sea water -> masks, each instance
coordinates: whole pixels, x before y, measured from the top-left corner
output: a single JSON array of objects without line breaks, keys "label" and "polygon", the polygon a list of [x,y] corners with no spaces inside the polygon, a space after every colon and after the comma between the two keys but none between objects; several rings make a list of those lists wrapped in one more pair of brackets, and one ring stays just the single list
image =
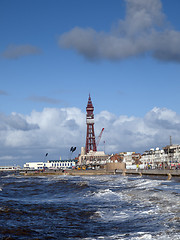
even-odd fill
[{"label": "sea water", "polygon": [[163,179],[143,177],[115,175],[95,176],[57,176],[35,177],[7,175],[5,176],[0,176],[0,239],[77,239],[91,240],[98,239],[112,240],[116,239],[135,240],[176,240],[180,239],[180,180],[175,178],[170,181]]}]

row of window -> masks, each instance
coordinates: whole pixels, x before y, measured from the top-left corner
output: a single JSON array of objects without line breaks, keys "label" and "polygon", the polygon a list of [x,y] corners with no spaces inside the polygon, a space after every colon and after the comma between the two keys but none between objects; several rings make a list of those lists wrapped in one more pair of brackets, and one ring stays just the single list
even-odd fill
[{"label": "row of window", "polygon": [[65,166],[70,167],[72,166],[72,163],[55,163],[53,164],[52,162],[52,167],[65,167],[63,166],[67,167]]}]

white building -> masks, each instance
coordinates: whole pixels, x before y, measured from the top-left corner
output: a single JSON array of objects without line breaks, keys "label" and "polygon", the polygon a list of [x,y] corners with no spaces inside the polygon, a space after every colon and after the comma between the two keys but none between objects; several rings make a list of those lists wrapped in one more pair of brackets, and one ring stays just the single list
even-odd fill
[{"label": "white building", "polygon": [[22,169],[19,167],[21,166],[0,166],[0,171],[14,171]]},{"label": "white building", "polygon": [[77,164],[77,160],[73,159],[71,160],[49,160],[46,162],[31,162],[24,164],[24,168],[27,169],[37,170],[48,169],[67,169],[74,168],[76,165]]},{"label": "white building", "polygon": [[143,164],[139,164],[141,163],[140,158],[141,160],[141,155],[140,153],[132,152],[123,152],[119,153],[119,155],[122,160],[126,165],[126,169],[136,169],[138,165],[138,168],[143,169],[144,167],[144,165]]},{"label": "white building", "polygon": [[175,167],[179,167],[180,165],[180,145],[169,145],[165,147],[162,150],[158,148],[154,149],[152,147],[149,151],[145,151],[143,155],[141,157],[141,161],[148,169],[148,167],[153,168],[163,168],[170,167],[168,168]]},{"label": "white building", "polygon": [[126,166],[132,166],[132,164],[135,164],[132,156],[134,153],[135,152],[124,152],[126,153],[121,153],[121,154],[123,157],[123,162],[126,163]]}]

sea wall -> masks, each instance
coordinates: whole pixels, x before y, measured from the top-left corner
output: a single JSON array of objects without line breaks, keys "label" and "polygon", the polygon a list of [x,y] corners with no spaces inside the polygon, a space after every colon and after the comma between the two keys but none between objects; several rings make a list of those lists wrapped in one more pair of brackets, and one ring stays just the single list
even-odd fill
[{"label": "sea wall", "polygon": [[104,169],[94,170],[78,170],[74,169],[76,170],[67,170],[61,171],[63,170],[54,171],[50,170],[52,171],[47,170],[45,171],[31,171],[29,170],[25,171],[21,171],[20,173],[21,175],[30,176],[39,176],[56,175],[68,175],[75,176],[90,175],[88,176],[93,175],[103,175],[112,174],[112,172],[108,172]]},{"label": "sea wall", "polygon": [[69,175],[73,176],[92,175],[100,175],[115,174],[119,174],[126,175],[130,174],[144,176],[142,175],[161,176],[176,177],[180,177],[180,169],[176,170],[162,170],[156,169],[150,170],[138,170],[138,171],[130,169],[126,169],[125,170],[124,165],[116,164],[111,164],[106,168],[108,169],[90,170],[69,170],[61,171],[63,170],[57,171],[32,171],[20,171],[20,174],[27,176],[38,176],[57,175]]},{"label": "sea wall", "polygon": [[180,169],[175,170],[173,169],[152,169],[144,170],[140,170],[136,171],[138,170],[128,169],[123,170],[125,171],[119,170],[117,170],[116,173],[130,174],[141,175],[151,175],[164,176],[168,176],[170,174],[171,176],[175,176],[180,177]]},{"label": "sea wall", "polygon": [[125,163],[121,162],[114,162],[112,163],[108,163],[105,165],[105,169],[108,173],[109,172],[120,170],[124,171],[126,166]]}]

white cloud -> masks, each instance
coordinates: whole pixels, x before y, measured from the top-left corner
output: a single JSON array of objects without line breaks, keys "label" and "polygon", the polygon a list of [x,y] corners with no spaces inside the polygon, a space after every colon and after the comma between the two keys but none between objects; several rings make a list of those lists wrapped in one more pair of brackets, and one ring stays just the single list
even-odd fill
[{"label": "white cloud", "polygon": [[10,114],[12,115],[7,116],[3,114],[0,114],[0,130],[17,130],[28,131],[33,129],[37,129],[38,127],[38,125],[37,124],[33,124],[29,123],[25,120],[23,115],[15,113]]},{"label": "white cloud", "polygon": [[84,29],[79,27],[75,27],[71,30],[61,35],[59,39],[59,45],[64,48],[73,49],[86,58],[92,60],[100,59],[117,60],[121,60],[129,57],[143,55],[151,53],[154,58],[164,61],[180,61],[180,32],[171,29],[166,22],[165,16],[162,11],[162,5],[160,0],[150,0],[146,1],[142,0],[125,0],[126,4],[126,15],[124,20],[119,20],[117,26],[112,28],[112,30],[108,33],[102,31],[98,32],[91,28]]},{"label": "white cloud", "polygon": [[[77,151],[73,154],[77,156],[80,151],[80,147],[85,145],[86,126],[85,115],[79,108],[45,108],[42,112],[32,111],[31,114],[26,116],[21,114],[13,113],[9,116],[0,113],[0,121],[1,125],[0,132],[0,142],[1,146],[0,153],[0,166],[4,162],[3,164],[16,163],[22,164],[28,161],[43,161],[45,153],[49,152],[48,158],[53,159],[58,159],[60,155],[64,158],[69,157],[69,150],[71,146],[77,146]],[[103,141],[106,141],[105,151],[110,154],[122,151],[133,151],[142,152],[152,147],[162,147],[169,144],[169,136],[171,135],[174,143],[180,144],[180,115],[169,109],[155,107],[144,116],[144,118],[123,116],[117,116],[107,111],[103,111],[96,115],[95,116],[95,128],[96,136],[97,138],[102,128],[105,127],[99,147],[99,149],[103,150]]]}]

